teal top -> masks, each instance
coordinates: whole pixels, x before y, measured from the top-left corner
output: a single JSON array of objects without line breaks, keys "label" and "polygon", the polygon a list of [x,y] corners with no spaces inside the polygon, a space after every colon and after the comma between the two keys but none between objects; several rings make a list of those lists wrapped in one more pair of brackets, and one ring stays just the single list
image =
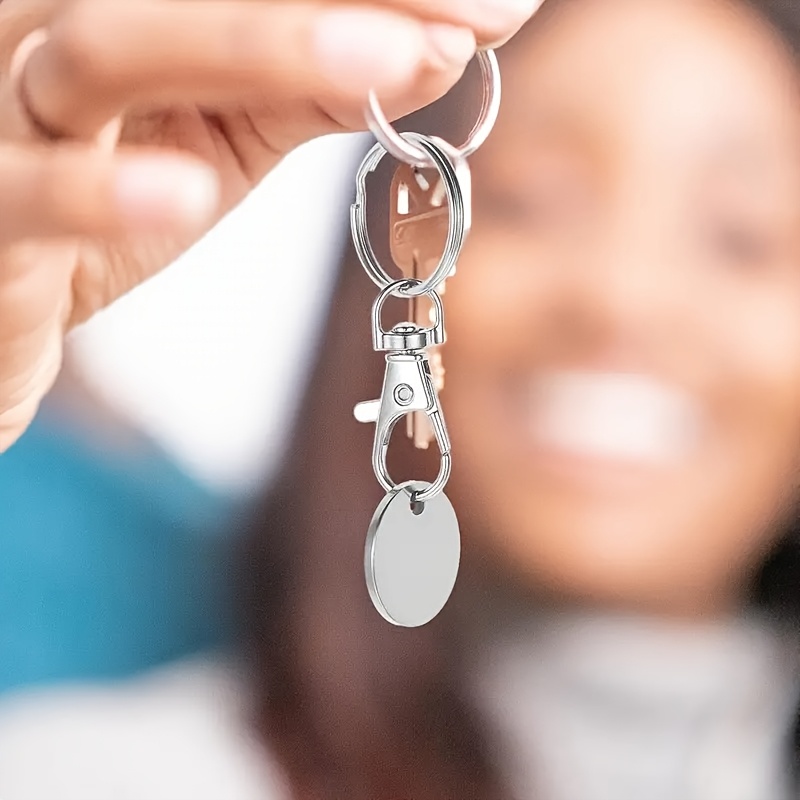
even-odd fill
[{"label": "teal top", "polygon": [[228,549],[224,528],[233,501],[215,495],[188,477],[154,445],[123,460],[90,444],[45,407],[28,433],[0,459],[0,692],[45,683],[122,677],[168,660],[224,644],[228,631]]}]

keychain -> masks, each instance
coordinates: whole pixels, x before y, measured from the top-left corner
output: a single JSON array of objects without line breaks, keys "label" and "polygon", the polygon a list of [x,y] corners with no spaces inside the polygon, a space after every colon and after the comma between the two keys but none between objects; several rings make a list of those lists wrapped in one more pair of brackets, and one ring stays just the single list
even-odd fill
[{"label": "keychain", "polygon": [[[357,420],[376,424],[371,463],[377,479],[386,492],[370,523],[365,548],[365,569],[368,591],[376,608],[386,620],[400,627],[417,627],[429,623],[445,606],[454,588],[460,561],[460,532],[456,514],[444,491],[450,476],[452,462],[450,441],[438,396],[445,378],[440,348],[446,341],[444,306],[441,298],[446,280],[452,277],[471,225],[471,175],[467,159],[485,142],[495,123],[499,110],[501,88],[498,62],[492,50],[477,54],[483,80],[483,100],[480,116],[465,143],[459,149],[436,137],[413,133],[399,134],[389,123],[372,93],[366,114],[369,127],[378,140],[358,169],[356,199],[351,209],[351,227],[356,252],[363,267],[380,291],[372,309],[372,340],[375,351],[385,353],[386,369],[380,399],[357,404],[354,413]],[[370,242],[367,227],[366,180],[388,153],[400,162],[392,183],[390,227],[391,255],[402,276],[393,279],[379,263]],[[405,420],[407,433],[417,448],[428,448],[434,441],[440,452],[440,469],[433,483],[414,481],[395,483],[387,469],[387,454],[393,432],[399,421]],[[409,301],[409,320],[386,330],[381,319],[384,306],[391,296]]]}]

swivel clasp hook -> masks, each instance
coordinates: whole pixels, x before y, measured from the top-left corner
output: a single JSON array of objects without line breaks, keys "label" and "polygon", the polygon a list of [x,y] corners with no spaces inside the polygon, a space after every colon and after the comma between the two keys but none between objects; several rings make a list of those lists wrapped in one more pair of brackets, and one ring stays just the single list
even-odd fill
[{"label": "swivel clasp hook", "polygon": [[[437,393],[434,386],[427,354],[421,349],[387,353],[386,370],[380,399],[359,403],[354,410],[355,418],[361,422],[375,422],[376,426],[372,458],[373,469],[382,487],[388,492],[393,492],[398,485],[389,474],[387,464],[388,449],[392,433],[398,421],[410,413],[423,412],[429,417],[441,455],[439,474],[434,482],[425,490],[416,494],[413,499],[421,504],[441,493],[449,479],[451,470],[451,445]],[[425,329],[416,328],[417,334]]]},{"label": "swivel clasp hook", "polygon": [[388,299],[393,296],[410,297],[406,293],[421,282],[414,279],[395,281],[385,288],[374,302],[372,312],[372,332],[373,346],[376,351],[417,351],[444,344],[446,340],[443,303],[439,294],[434,289],[427,294],[433,305],[433,315],[431,327],[421,327],[409,322],[405,322],[395,326],[390,330],[384,330],[381,320],[383,309]]}]

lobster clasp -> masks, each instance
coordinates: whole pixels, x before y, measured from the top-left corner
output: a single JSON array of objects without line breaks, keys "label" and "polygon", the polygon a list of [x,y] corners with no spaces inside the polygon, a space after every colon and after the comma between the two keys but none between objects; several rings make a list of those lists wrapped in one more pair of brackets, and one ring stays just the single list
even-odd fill
[{"label": "lobster clasp", "polygon": [[388,449],[392,433],[397,422],[408,414],[422,412],[429,416],[441,454],[440,470],[436,481],[416,498],[421,503],[439,493],[449,479],[451,466],[451,445],[438,397],[434,386],[427,355],[423,352],[389,353],[386,357],[387,365],[381,397],[377,400],[360,403],[354,409],[355,418],[361,422],[376,422],[376,428],[373,449],[373,468],[383,488],[388,492],[394,491],[398,485],[389,474],[387,464]]},{"label": "lobster clasp", "polygon": [[410,279],[395,282],[382,291],[374,303],[372,313],[372,328],[373,348],[378,351],[408,351],[421,350],[444,344],[446,340],[443,303],[438,293],[434,290],[428,293],[434,308],[432,327],[423,328],[408,322],[402,323],[387,331],[383,327],[381,322],[384,305],[390,296],[403,296],[403,288],[410,288],[420,282]]}]

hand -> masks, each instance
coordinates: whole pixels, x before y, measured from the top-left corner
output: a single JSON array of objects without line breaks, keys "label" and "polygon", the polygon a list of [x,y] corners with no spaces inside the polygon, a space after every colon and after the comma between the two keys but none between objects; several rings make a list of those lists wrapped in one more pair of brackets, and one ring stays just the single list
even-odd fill
[{"label": "hand", "polygon": [[509,39],[542,0],[353,0],[348,4],[330,0],[4,0],[0,4],[0,52],[17,53],[0,78],[0,452],[14,442],[28,425],[60,369],[64,333],[174,260],[244,196],[294,147],[322,134],[362,129],[365,94],[374,87],[390,117],[400,117],[435,100],[455,84],[478,47]]}]

